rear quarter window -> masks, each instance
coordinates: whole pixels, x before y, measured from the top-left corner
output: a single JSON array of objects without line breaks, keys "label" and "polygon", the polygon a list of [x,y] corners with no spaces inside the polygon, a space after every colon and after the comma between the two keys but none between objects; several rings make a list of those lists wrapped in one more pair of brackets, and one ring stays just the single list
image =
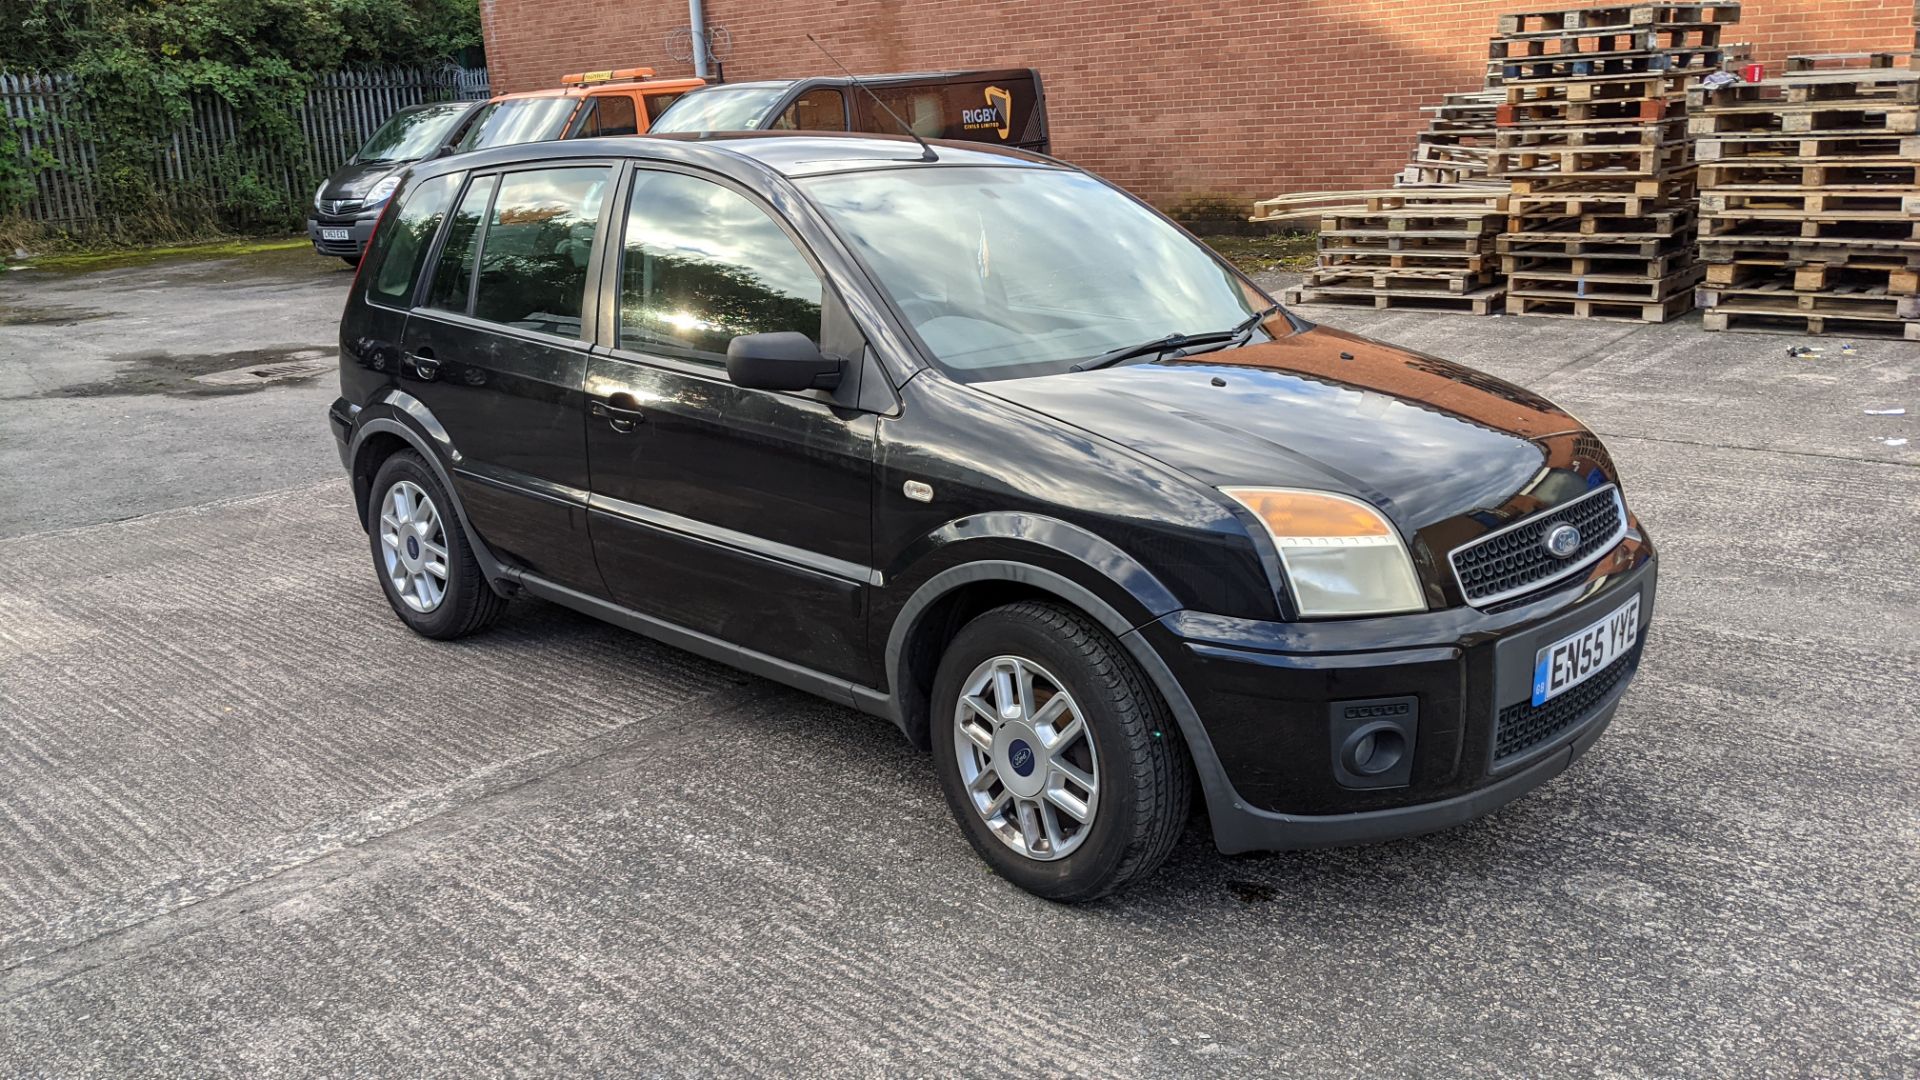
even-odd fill
[{"label": "rear quarter window", "polygon": [[461,174],[451,174],[429,178],[401,195],[396,208],[380,226],[371,252],[372,272],[367,291],[370,299],[400,307],[409,306],[420,267],[460,185]]}]

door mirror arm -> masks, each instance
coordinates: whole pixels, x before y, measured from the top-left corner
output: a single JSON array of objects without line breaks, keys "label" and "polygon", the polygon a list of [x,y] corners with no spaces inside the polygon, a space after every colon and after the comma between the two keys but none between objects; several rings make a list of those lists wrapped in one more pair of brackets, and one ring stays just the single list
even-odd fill
[{"label": "door mirror arm", "polygon": [[726,366],[729,378],[736,385],[746,388],[783,391],[795,391],[813,389],[832,391],[841,384],[847,363],[843,358],[825,356],[815,342],[799,332],[783,331],[735,336],[729,343]]}]

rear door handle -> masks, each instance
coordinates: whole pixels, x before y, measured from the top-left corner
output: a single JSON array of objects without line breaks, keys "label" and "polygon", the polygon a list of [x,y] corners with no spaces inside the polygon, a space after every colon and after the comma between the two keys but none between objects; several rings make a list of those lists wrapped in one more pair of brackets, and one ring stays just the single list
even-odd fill
[{"label": "rear door handle", "polygon": [[423,380],[433,380],[441,363],[434,357],[431,349],[424,347],[408,354],[408,359],[416,374]]},{"label": "rear door handle", "polygon": [[631,396],[623,393],[613,395],[607,399],[593,399],[589,405],[590,415],[608,420],[610,428],[618,432],[625,433],[633,431],[636,425],[645,420],[645,415]]}]

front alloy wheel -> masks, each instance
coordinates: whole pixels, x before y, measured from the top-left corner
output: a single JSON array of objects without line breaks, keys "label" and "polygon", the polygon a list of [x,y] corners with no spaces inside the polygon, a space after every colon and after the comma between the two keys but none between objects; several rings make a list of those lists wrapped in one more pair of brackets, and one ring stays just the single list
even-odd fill
[{"label": "front alloy wheel", "polygon": [[932,686],[933,756],[948,806],[973,850],[1001,876],[1038,896],[1069,903],[1094,899],[1146,877],[1164,860],[1184,828],[1191,797],[1191,768],[1186,748],[1163,700],[1125,647],[1085,613],[1037,598],[985,611],[961,627],[943,651]]},{"label": "front alloy wheel", "polygon": [[979,664],[965,681],[955,709],[953,734],[957,760],[971,805],[999,841],[1026,858],[1048,861],[1069,856],[1087,837],[1099,805],[1099,758],[1082,711],[1057,678],[1034,661],[1002,654]]}]

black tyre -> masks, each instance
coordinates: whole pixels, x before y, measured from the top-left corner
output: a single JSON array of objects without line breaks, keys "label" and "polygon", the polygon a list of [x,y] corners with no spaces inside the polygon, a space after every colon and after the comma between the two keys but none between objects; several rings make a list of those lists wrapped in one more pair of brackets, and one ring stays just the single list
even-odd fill
[{"label": "black tyre", "polygon": [[935,680],[931,709],[933,751],[948,805],[976,852],[1004,877],[1039,896],[1062,902],[1092,901],[1157,870],[1179,838],[1190,810],[1192,776],[1189,755],[1163,701],[1127,653],[1104,629],[1075,611],[1052,603],[1020,602],[987,612],[965,626],[947,649]]},{"label": "black tyre", "polygon": [[351,256],[339,256],[348,266],[357,268],[362,260],[362,256],[358,255]]},{"label": "black tyre", "polygon": [[484,629],[496,620],[507,603],[485,581],[446,490],[426,462],[413,450],[397,452],[381,464],[371,488],[368,518],[372,554],[379,581],[395,613],[415,632],[434,639],[450,640]]}]

